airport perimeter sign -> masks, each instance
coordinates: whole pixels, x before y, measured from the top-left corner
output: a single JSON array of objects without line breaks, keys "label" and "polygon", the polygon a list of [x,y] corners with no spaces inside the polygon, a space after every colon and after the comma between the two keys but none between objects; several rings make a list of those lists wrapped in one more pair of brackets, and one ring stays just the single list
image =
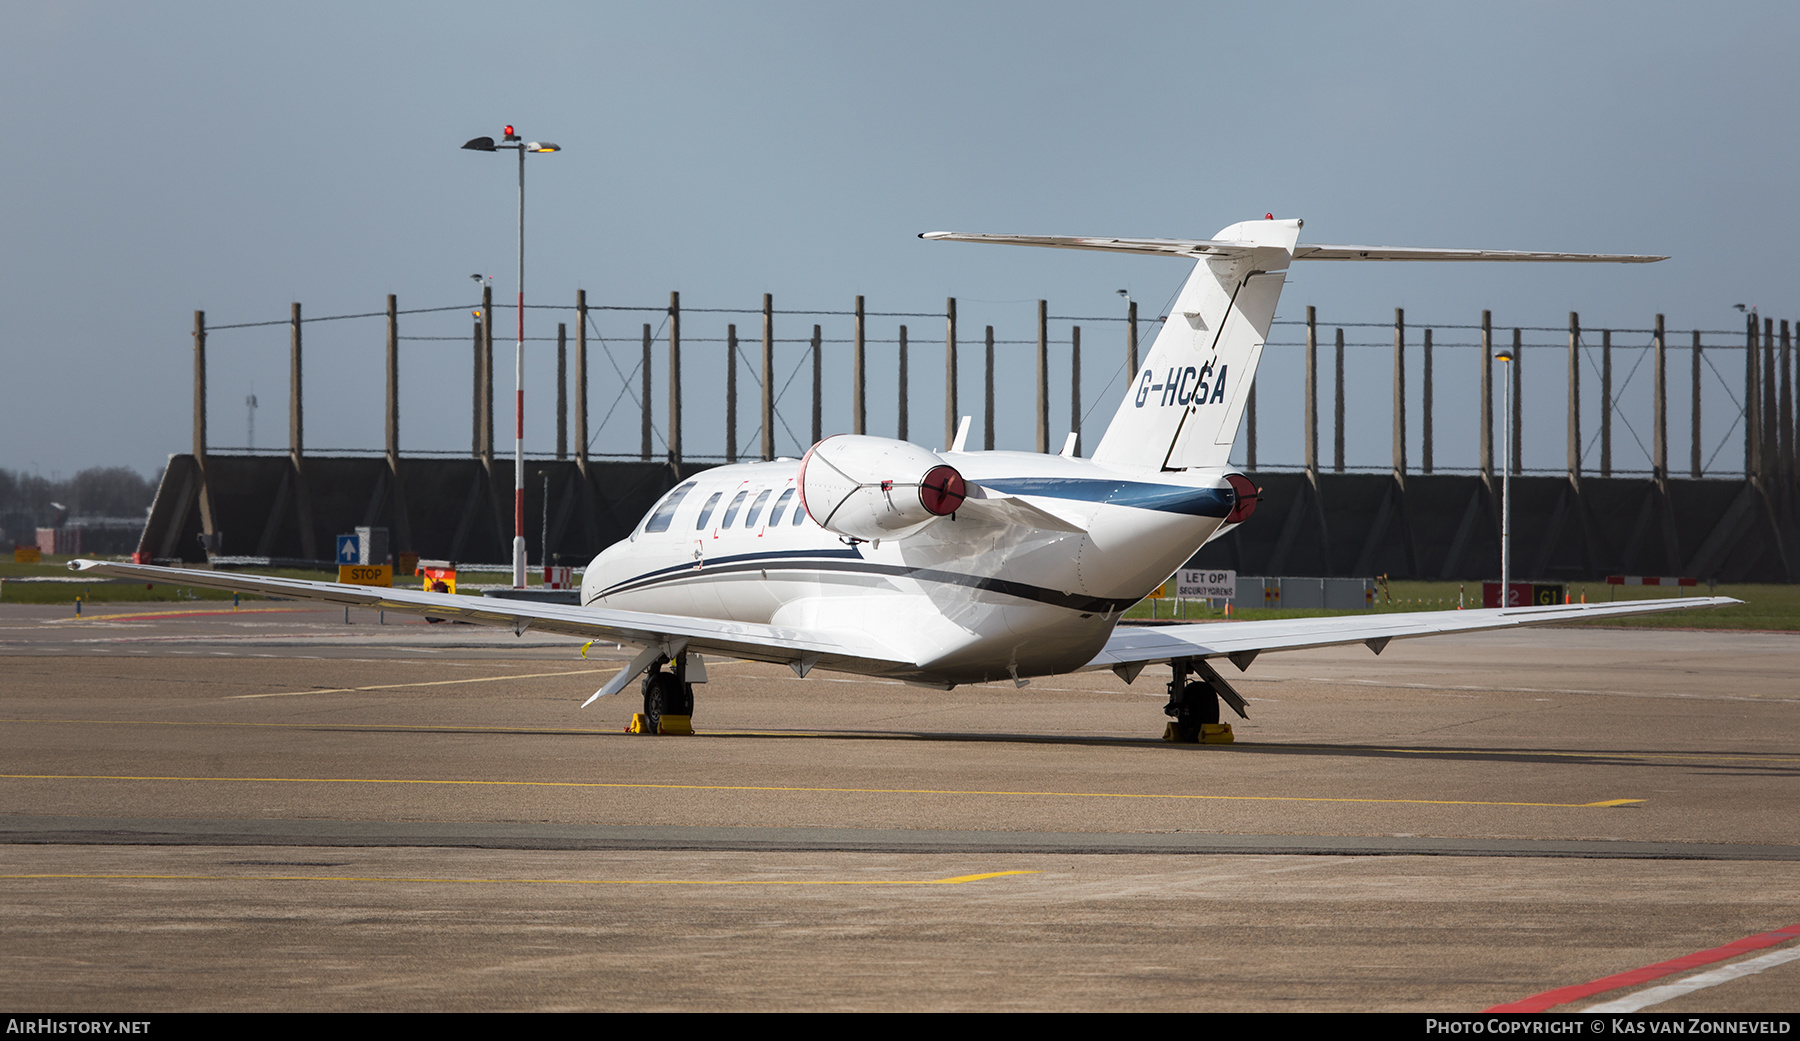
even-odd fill
[{"label": "airport perimeter sign", "polygon": [[1182,569],[1176,573],[1176,597],[1180,599],[1217,599],[1230,600],[1236,597],[1236,571],[1230,570]]}]

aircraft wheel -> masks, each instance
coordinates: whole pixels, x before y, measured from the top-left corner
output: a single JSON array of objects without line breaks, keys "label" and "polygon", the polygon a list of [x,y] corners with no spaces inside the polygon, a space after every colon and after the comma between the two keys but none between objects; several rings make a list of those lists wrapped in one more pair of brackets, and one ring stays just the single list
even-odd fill
[{"label": "aircraft wheel", "polygon": [[1216,724],[1220,722],[1220,705],[1219,698],[1210,685],[1202,681],[1191,681],[1186,686],[1184,692],[1183,716],[1185,721],[1194,725],[1197,735],[1199,724]]},{"label": "aircraft wheel", "polygon": [[650,734],[660,733],[661,719],[664,714],[682,714],[682,687],[672,674],[659,672],[651,676],[644,689],[643,711]]}]

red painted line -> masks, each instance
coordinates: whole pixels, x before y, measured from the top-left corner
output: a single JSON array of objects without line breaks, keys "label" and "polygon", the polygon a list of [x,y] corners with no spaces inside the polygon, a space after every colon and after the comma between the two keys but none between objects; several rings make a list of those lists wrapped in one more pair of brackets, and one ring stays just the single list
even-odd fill
[{"label": "red painted line", "polygon": [[1553,1007],[1597,994],[1661,978],[1681,971],[1722,961],[1746,952],[1777,945],[1800,936],[1800,921],[1787,927],[1737,940],[1725,945],[1580,984],[1551,990],[1516,1001],[1494,1006],[1484,1011],[1491,1012],[1541,1012]]}]

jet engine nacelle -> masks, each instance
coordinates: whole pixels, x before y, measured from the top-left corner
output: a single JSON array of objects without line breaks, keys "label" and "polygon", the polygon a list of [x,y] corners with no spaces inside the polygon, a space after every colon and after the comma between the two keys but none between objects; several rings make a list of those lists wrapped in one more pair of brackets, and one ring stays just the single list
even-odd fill
[{"label": "jet engine nacelle", "polygon": [[834,435],[813,445],[801,460],[797,477],[802,503],[808,515],[822,527],[837,534],[867,540],[903,538],[916,533],[959,509],[967,495],[967,485],[961,474],[932,451],[904,441],[863,435]]}]

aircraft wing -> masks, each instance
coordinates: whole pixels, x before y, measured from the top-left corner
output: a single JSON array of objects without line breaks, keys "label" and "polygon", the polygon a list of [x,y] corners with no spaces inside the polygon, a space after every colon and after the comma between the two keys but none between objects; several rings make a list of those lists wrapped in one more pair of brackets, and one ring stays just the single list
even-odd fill
[{"label": "aircraft wing", "polygon": [[[88,574],[322,602],[443,618],[514,629],[517,635],[529,630],[671,650],[672,654],[685,650],[789,665],[802,675],[819,665],[829,670],[879,674],[898,666],[911,667],[876,640],[853,631],[823,633],[777,626],[489,597],[483,597],[224,572],[73,559],[70,569]],[[634,663],[640,672],[650,662]]]},{"label": "aircraft wing", "polygon": [[1155,626],[1119,626],[1103,649],[1082,671],[1109,668],[1130,682],[1146,664],[1180,658],[1228,658],[1243,672],[1261,652],[1363,643],[1378,655],[1390,640],[1463,632],[1474,632],[1582,620],[1593,620],[1669,611],[1725,606],[1741,602],[1727,597],[1692,597],[1571,605],[1554,605],[1496,609],[1452,610]]}]

